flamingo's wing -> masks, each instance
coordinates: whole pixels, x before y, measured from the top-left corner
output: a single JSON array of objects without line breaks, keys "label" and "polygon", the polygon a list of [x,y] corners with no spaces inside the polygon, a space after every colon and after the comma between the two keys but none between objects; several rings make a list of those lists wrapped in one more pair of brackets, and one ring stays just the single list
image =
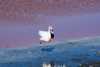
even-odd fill
[{"label": "flamingo's wing", "polygon": [[39,34],[40,38],[48,38],[49,35],[47,31],[42,31],[40,30],[38,34]]}]

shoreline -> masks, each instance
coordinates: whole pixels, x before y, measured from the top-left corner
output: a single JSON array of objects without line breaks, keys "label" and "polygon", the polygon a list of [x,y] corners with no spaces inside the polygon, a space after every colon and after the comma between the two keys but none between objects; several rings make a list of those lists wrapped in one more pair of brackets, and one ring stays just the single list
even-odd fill
[{"label": "shoreline", "polygon": [[[47,45],[49,45],[56,44],[62,42],[70,42],[83,40],[88,39],[96,38],[100,38],[100,36],[95,36],[97,37],[87,37],[74,39],[68,40],[55,41],[51,42],[45,44]],[[33,47],[38,46],[43,46],[44,44],[33,44],[35,45],[30,45],[18,47],[10,48],[5,49],[1,49],[0,51],[10,50],[17,49],[21,49]]]}]

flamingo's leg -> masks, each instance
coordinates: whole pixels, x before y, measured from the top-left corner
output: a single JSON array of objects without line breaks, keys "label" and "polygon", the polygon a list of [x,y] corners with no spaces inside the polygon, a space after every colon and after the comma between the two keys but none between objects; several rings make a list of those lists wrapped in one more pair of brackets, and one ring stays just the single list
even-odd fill
[{"label": "flamingo's leg", "polygon": [[41,40],[40,45],[42,42]]},{"label": "flamingo's leg", "polygon": [[45,44],[44,42],[45,53],[45,57],[47,54],[46,53],[46,49]]}]

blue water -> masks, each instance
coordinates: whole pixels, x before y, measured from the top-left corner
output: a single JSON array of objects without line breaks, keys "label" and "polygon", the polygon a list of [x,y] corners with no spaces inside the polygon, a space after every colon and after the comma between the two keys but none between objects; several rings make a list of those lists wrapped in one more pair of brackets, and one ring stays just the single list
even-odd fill
[{"label": "blue water", "polygon": [[[44,52],[45,54],[44,47],[43,45],[38,45],[26,47],[13,49],[4,50],[0,51],[0,67],[43,67],[43,64],[48,65],[50,64],[52,67],[55,65],[56,67],[59,66],[65,66],[63,65],[68,66],[77,67],[83,63],[87,64],[88,65],[96,62],[100,62],[100,37],[93,37],[89,38],[79,39],[77,40],[63,41],[51,43],[47,43],[46,46],[47,55],[45,58]],[[96,65],[95,63],[94,65]]]}]

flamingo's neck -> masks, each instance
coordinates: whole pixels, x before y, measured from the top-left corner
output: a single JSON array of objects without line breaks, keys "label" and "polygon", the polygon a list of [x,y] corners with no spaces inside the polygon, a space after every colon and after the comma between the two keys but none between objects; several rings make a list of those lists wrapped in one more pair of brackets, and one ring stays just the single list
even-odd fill
[{"label": "flamingo's neck", "polygon": [[50,32],[50,29],[48,27],[48,32]]}]

